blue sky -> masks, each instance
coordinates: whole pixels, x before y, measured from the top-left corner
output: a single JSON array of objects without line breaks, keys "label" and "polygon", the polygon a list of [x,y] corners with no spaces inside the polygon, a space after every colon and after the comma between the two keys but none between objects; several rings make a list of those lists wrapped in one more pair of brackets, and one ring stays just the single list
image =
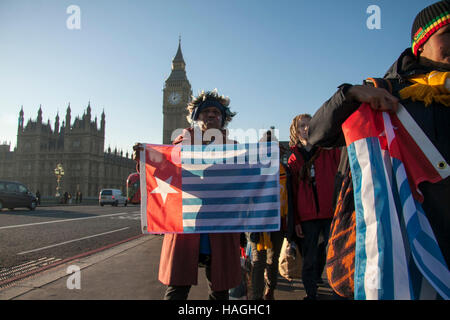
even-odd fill
[{"label": "blue sky", "polygon": [[[9,141],[14,149],[16,143],[18,114],[23,104],[25,123],[31,118],[36,120],[38,108],[41,103],[45,123],[49,118],[53,128],[55,117],[58,111],[62,123],[69,101],[72,109],[72,119],[82,115],[90,100],[93,118],[97,115],[99,123],[102,110],[106,115],[106,137],[105,146],[130,151],[134,142],[162,143],[162,89],[171,69],[171,62],[176,52],[180,33],[188,78],[194,93],[215,88],[231,99],[230,108],[238,113],[229,129],[266,129],[273,125],[279,130],[281,140],[289,140],[289,128],[292,118],[299,113],[314,113],[334,92],[341,83],[359,83],[368,76],[381,77],[404,49],[410,46],[410,30],[415,16],[420,10],[437,1],[421,0],[344,0],[340,1],[322,0],[313,1],[293,0],[162,0],[132,1],[107,0],[0,0],[0,142]],[[80,30],[69,30],[65,24],[70,15],[65,11],[71,4],[79,6],[81,13]],[[370,30],[365,22],[372,14],[365,12],[370,5],[378,5],[381,15],[381,29]]]}]

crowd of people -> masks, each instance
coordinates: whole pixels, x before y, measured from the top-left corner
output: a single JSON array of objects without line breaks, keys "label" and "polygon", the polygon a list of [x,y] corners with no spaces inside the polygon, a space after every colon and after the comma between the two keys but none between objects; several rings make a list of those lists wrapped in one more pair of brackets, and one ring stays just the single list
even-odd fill
[{"label": "crowd of people", "polygon": [[[422,10],[417,16],[413,24],[411,36],[412,46],[404,51],[383,78],[372,78],[361,85],[344,84],[339,86],[337,92],[317,110],[314,115],[300,114],[293,119],[290,127],[289,158],[287,166],[280,165],[280,178],[286,187],[281,189],[281,231],[265,233],[248,233],[244,236],[234,233],[188,234],[166,234],[163,241],[159,273],[159,280],[168,287],[164,299],[187,299],[191,286],[197,284],[198,268],[205,267],[209,288],[209,299],[229,299],[229,290],[241,285],[240,247],[250,247],[250,283],[247,295],[248,299],[274,299],[278,275],[278,265],[283,239],[296,243],[302,257],[302,279],[308,300],[317,299],[317,284],[324,269],[325,260],[331,269],[340,263],[348,268],[355,260],[344,253],[336,259],[339,248],[334,240],[348,229],[351,234],[343,240],[346,248],[354,248],[354,239],[350,231],[354,229],[355,213],[349,161],[341,125],[363,103],[368,103],[373,110],[395,113],[401,103],[442,155],[448,165],[450,157],[450,81],[448,77],[450,69],[450,1],[440,1]],[[437,182],[424,181],[418,186],[424,198],[422,205],[447,265],[450,263],[450,219],[448,213],[450,206],[450,177]],[[235,115],[230,109],[228,99],[213,91],[201,93],[191,101],[187,108],[193,127],[187,129],[173,143],[182,143],[186,137],[193,137],[192,131],[195,125],[204,133],[209,129],[220,129],[224,143],[237,143],[228,140],[226,126]],[[345,286],[328,277],[331,286],[337,295],[352,299],[352,281],[346,282]],[[141,145],[136,144],[134,156],[138,161]],[[334,245],[332,260],[329,251],[330,245]],[[432,81],[433,76],[442,82],[436,83]]]}]

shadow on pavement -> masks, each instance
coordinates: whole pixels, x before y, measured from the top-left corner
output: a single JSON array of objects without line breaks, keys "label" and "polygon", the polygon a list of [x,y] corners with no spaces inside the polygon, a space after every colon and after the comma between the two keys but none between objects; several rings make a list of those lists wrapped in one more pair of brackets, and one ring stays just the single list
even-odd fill
[{"label": "shadow on pavement", "polygon": [[26,209],[18,209],[10,210],[8,209],[0,211],[0,215],[4,214],[17,215],[28,217],[42,217],[63,218],[81,218],[95,216],[99,214],[93,213],[77,212],[76,206],[70,210],[64,209],[66,210],[47,210],[38,207],[33,211]]}]

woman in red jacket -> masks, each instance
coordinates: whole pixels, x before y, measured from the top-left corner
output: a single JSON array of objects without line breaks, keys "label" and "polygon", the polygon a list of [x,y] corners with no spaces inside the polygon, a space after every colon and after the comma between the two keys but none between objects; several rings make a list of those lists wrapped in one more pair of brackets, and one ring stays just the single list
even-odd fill
[{"label": "woman in red jacket", "polygon": [[303,260],[302,278],[307,295],[305,299],[316,299],[317,293],[317,268],[318,242],[320,233],[322,233],[326,244],[328,240],[328,236],[333,215],[333,201],[334,181],[340,158],[340,149],[334,149],[328,150],[313,146],[308,143],[308,131],[311,118],[310,114],[301,114],[294,118],[290,128],[290,142],[291,154],[288,163],[292,176],[295,230],[297,237],[302,239],[301,243]]}]

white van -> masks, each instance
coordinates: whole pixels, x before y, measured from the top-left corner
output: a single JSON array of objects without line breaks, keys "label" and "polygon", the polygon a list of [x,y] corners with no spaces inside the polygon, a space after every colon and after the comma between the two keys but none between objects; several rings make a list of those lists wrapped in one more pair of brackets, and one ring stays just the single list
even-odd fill
[{"label": "white van", "polygon": [[123,197],[121,190],[117,189],[102,189],[99,194],[99,203],[102,207],[105,204],[110,204],[114,206],[118,206],[120,204],[124,204],[122,205],[127,206],[127,199],[124,195]]}]

